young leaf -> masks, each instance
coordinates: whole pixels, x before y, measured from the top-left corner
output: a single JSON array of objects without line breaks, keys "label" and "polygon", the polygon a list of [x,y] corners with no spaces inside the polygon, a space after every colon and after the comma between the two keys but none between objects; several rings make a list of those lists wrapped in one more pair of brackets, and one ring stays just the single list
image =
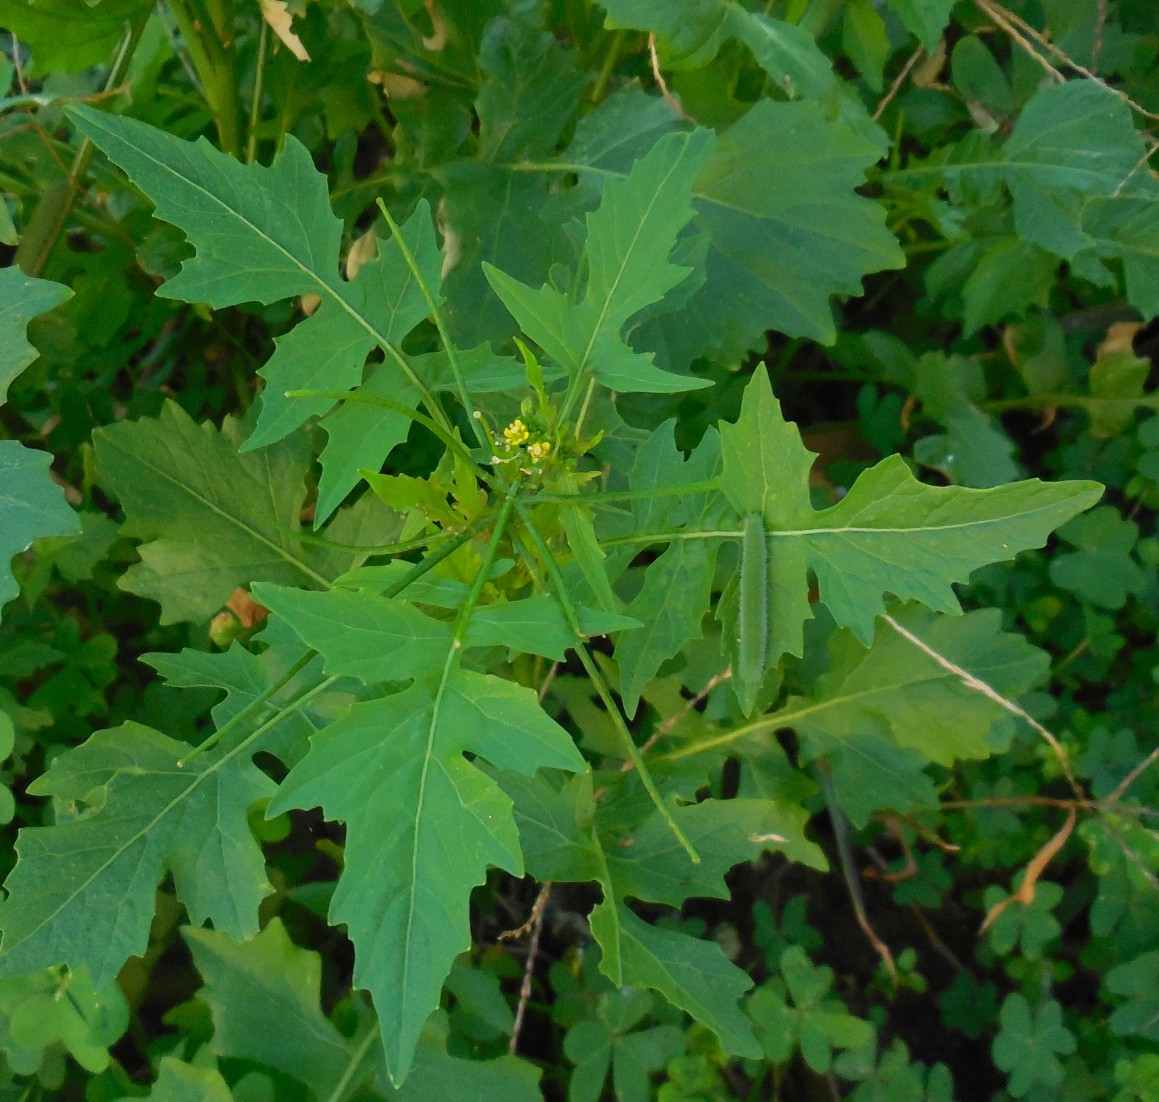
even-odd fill
[{"label": "young leaf", "polygon": [[[259,372],[266,381],[257,426],[241,450],[248,451],[278,441],[312,416],[326,411],[332,403],[329,399],[286,397],[286,391],[317,389],[351,389],[361,382],[366,355],[383,340],[395,346],[430,312],[423,288],[414,276],[397,239],[393,236],[377,240],[378,255],[361,266],[353,280],[341,287],[344,297],[325,298],[316,312],[301,321],[276,343],[275,352]],[[424,199],[400,230],[402,244],[416,261],[427,289],[439,286],[441,260],[429,208]],[[393,380],[393,386],[414,389],[395,363],[391,362],[378,369]],[[365,318],[374,318],[374,330],[367,329]]]},{"label": "young leaf", "polygon": [[956,613],[961,610],[950,583],[966,581],[976,567],[1014,557],[1020,550],[1042,545],[1051,531],[1095,502],[1103,488],[1093,481],[1047,484],[1034,480],[987,489],[927,486],[916,481],[901,456],[892,455],[861,475],[842,502],[818,513],[810,505],[807,476],[812,460],[795,427],[784,421],[764,371],[758,370],[746,390],[738,422],[721,427],[724,467],[720,488],[740,515],[760,510],[768,527],[771,624],[769,662],[785,653],[802,654],[802,625],[810,616],[807,571],[816,573],[821,598],[837,621],[868,646],[875,616],[884,609],[883,594],[890,592],[902,600],[919,600],[935,611]]},{"label": "young leaf", "polygon": [[246,821],[249,806],[273,793],[274,784],[253,765],[241,745],[182,761],[191,747],[131,721],[116,729],[96,733],[87,742],[56,759],[47,772],[29,785],[30,794],[92,805],[87,813],[47,827],[24,828],[17,842],[18,863],[6,882],[7,898],[0,906],[0,974],[11,975],[59,964],[87,965],[98,987],[114,978],[128,957],[146,951],[158,884],[166,871],[173,875],[177,891],[196,925],[211,919],[215,927],[240,938],[257,931],[257,905],[273,889],[266,878],[264,859]]},{"label": "young leaf", "polygon": [[625,179],[608,182],[599,210],[588,216],[585,255],[588,279],[582,298],[577,301],[547,285],[535,290],[490,266],[484,267],[489,282],[525,332],[562,367],[576,385],[590,375],[617,392],[676,392],[708,385],[705,381],[669,375],[654,367],[651,357],[632,351],[621,337],[632,317],[659,299],[687,277],[690,271],[668,261],[678,235],[692,216],[691,186],[712,148],[712,132],[702,129],[662,138]]}]

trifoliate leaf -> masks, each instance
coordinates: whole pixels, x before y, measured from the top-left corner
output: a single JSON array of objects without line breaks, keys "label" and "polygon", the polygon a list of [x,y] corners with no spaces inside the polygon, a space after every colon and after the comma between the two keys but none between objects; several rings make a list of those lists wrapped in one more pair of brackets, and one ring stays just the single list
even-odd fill
[{"label": "trifoliate leaf", "polygon": [[992,1051],[995,1064],[1009,1075],[1009,1093],[1016,1098],[1021,1098],[1035,1086],[1054,1087],[1063,1082],[1064,1070],[1058,1056],[1075,1052],[1076,1038],[1063,1024],[1061,1006],[1057,1001],[1051,1000],[1033,1010],[1023,994],[1015,993],[1005,999],[1000,1014],[1001,1030],[994,1041]]},{"label": "trifoliate leaf", "polygon": [[1076,550],[1058,554],[1051,559],[1049,570],[1051,581],[1084,600],[1108,609],[1120,609],[1131,594],[1139,592],[1145,581],[1144,572],[1132,555],[1139,536],[1138,525],[1122,517],[1118,509],[1111,506],[1102,506],[1081,517],[1077,517],[1058,531],[1059,537]]},{"label": "trifoliate leaf", "polygon": [[240,938],[256,931],[258,903],[271,891],[262,854],[245,819],[250,805],[270,795],[275,786],[241,751],[227,746],[183,762],[191,747],[134,722],[115,729],[96,733],[84,744],[63,754],[29,788],[29,793],[87,806],[82,814],[50,826],[24,829],[17,840],[18,863],[6,882],[8,897],[0,906],[0,973],[10,975],[63,963],[73,967],[87,965],[98,987],[114,978],[127,958],[145,952],[158,885],[166,871],[172,874],[178,894],[196,925],[211,920],[216,928]]}]

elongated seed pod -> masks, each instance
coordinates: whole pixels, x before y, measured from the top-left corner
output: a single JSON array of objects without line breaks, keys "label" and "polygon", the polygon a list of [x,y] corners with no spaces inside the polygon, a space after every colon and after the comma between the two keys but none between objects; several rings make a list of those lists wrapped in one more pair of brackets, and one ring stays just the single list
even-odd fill
[{"label": "elongated seed pod", "polygon": [[742,684],[758,684],[764,675],[768,649],[769,614],[768,601],[768,552],[765,526],[762,515],[754,512],[746,515],[744,522],[739,581],[739,598],[737,672]]}]

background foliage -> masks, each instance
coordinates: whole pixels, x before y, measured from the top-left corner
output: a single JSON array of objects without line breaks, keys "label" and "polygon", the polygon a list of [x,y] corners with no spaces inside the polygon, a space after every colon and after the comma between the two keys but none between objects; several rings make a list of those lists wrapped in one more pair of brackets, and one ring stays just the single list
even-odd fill
[{"label": "background foliage", "polygon": [[1159,16],[1145,0],[605,0],[0,0],[0,244],[11,263],[0,271],[0,795],[6,897],[0,905],[0,1098],[252,1102],[797,1099],[1159,1099],[1157,681],[1159,442],[1152,319],[1159,314],[1159,182],[1150,166],[1159,111]]}]

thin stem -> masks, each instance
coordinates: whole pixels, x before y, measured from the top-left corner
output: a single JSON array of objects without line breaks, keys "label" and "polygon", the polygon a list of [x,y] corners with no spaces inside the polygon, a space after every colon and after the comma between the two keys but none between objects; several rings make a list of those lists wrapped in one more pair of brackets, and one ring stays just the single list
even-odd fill
[{"label": "thin stem", "polygon": [[521,499],[526,503],[547,503],[574,504],[581,500],[595,507],[599,507],[606,502],[644,500],[665,496],[679,496],[706,493],[719,489],[719,480],[712,479],[694,483],[667,485],[648,490],[604,491],[591,495],[536,493],[526,495]]},{"label": "thin stem", "polygon": [[638,772],[643,785],[661,817],[694,863],[700,863],[699,854],[676,822],[649,772],[629,730],[618,705],[613,697],[601,672],[593,660],[586,646],[576,610],[567,586],[547,544],[524,505],[517,501],[516,508],[527,532],[534,544],[555,589],[555,593],[575,638],[574,648],[584,668],[620,737],[629,760]]},{"label": "thin stem", "polygon": [[449,335],[438,303],[397,223],[392,216],[382,198],[377,198],[377,204],[393,234],[393,241],[402,255],[426,302],[432,319],[437,329],[452,372],[463,408],[467,414],[478,443],[487,450],[491,445],[474,415],[475,409],[467,389],[456,347]]},{"label": "thin stem", "polygon": [[[289,667],[280,678],[261,693],[235,716],[197,746],[178,763],[178,767],[184,767],[190,761],[213,747],[248,719],[301,672],[315,655],[316,651],[309,650]],[[298,704],[294,702],[285,706],[277,718]]]},{"label": "thin stem", "polygon": [[[57,202],[51,226],[41,236],[34,256],[19,256],[21,266],[27,275],[36,276],[41,273],[74,203],[81,190],[80,182],[86,171],[95,149],[94,143],[87,136],[79,145],[67,173],[67,189],[63,196],[55,195],[51,189],[45,193],[43,202]],[[133,55],[142,35],[148,16],[147,11],[126,32],[105,81],[104,92],[110,92],[121,84],[126,74]]]},{"label": "thin stem", "polygon": [[470,624],[470,620],[483,588],[489,580],[498,547],[516,501],[517,484],[513,484],[508,491],[494,519],[492,536],[484,553],[482,564],[475,577],[458,617],[453,638],[453,647],[456,652],[461,648]]},{"label": "thin stem", "polygon": [[248,126],[246,153],[246,163],[251,164],[256,160],[257,130],[260,119],[265,59],[267,50],[268,22],[263,18],[260,22],[260,29],[253,91]]},{"label": "thin stem", "polygon": [[334,1088],[327,1098],[326,1102],[340,1102],[344,1098],[356,1072],[369,1052],[374,1041],[379,1035],[378,1029],[372,1024],[357,1048],[351,1055],[350,1060]]},{"label": "thin stem", "polygon": [[623,43],[628,32],[621,28],[613,34],[609,47],[604,59],[599,76],[590,96],[590,102],[594,105],[602,101],[607,92],[607,88],[614,70]]}]

